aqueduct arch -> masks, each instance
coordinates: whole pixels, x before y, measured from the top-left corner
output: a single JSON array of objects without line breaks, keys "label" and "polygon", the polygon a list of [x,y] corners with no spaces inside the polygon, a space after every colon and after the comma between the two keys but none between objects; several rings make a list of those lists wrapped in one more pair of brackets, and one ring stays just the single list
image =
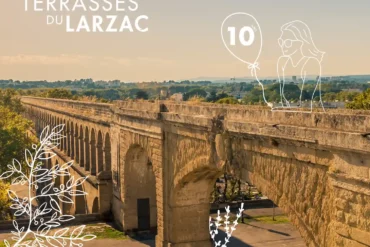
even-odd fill
[{"label": "aqueduct arch", "polygon": [[[329,111],[325,113],[272,112],[268,109],[253,107],[242,107],[202,104],[197,105],[177,104],[170,102],[117,102],[113,105],[40,98],[23,97],[22,101],[26,108],[26,116],[34,121],[37,132],[41,131],[43,126],[66,122],[66,141],[62,142],[63,150],[58,150],[58,159],[65,161],[80,156],[72,171],[74,176],[90,175],[91,179],[87,181],[85,191],[90,192],[86,199],[87,213],[98,212],[102,214],[112,212],[116,221],[124,228],[135,228],[138,220],[128,219],[128,212],[135,209],[134,205],[125,204],[130,196],[130,180],[139,167],[152,167],[155,179],[155,203],[157,210],[157,228],[156,247],[188,247],[207,246],[208,223],[207,202],[213,182],[221,168],[226,165],[244,180],[251,182],[286,212],[309,246],[331,247],[356,246],[369,246],[370,233],[370,143],[368,138],[370,126],[370,112]],[[152,177],[143,182],[143,187],[151,181]]]},{"label": "aqueduct arch", "polygon": [[121,186],[124,196],[123,200],[124,208],[124,217],[123,224],[125,230],[139,229],[142,230],[148,230],[157,226],[156,187],[156,179],[152,162],[149,157],[147,152],[140,145],[135,144],[130,146],[125,156],[125,161],[123,169],[124,176],[122,185]]},{"label": "aqueduct arch", "polygon": [[[186,246],[193,242],[197,242],[191,246],[211,246],[208,226],[209,222],[210,202],[210,196],[216,180],[223,171],[215,167],[211,167],[202,162],[197,164],[191,164],[191,167],[197,167],[185,175],[176,183],[175,181],[170,201],[170,215],[171,215],[169,224],[172,226],[169,236],[170,241],[174,243],[181,243],[174,246]],[[197,161],[206,161],[206,159],[202,159],[203,157]]]},{"label": "aqueduct arch", "polygon": [[[88,211],[86,202],[86,198],[88,195],[86,196],[75,196],[75,206],[76,208],[75,213],[78,214],[86,214]],[[81,184],[76,187],[76,190],[81,191],[86,191],[83,188],[83,184],[82,186]]]}]

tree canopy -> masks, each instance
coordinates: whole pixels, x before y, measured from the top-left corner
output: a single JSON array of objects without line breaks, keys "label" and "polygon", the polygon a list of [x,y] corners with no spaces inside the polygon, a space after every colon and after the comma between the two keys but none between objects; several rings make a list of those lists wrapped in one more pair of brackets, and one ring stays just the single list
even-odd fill
[{"label": "tree canopy", "polygon": [[73,99],[73,96],[70,90],[65,89],[61,89],[55,88],[57,89],[52,89],[48,91],[47,92],[45,96],[48,98],[66,99]]},{"label": "tree canopy", "polygon": [[359,109],[370,110],[370,89],[367,89],[367,90],[360,94],[354,98],[353,102],[347,104],[346,107],[352,109]]},{"label": "tree canopy", "polygon": [[9,215],[8,212],[10,205],[11,207],[11,202],[9,198],[8,197],[8,193],[7,193],[10,187],[9,184],[7,184],[3,182],[0,179],[0,220],[5,220],[9,219]]},{"label": "tree canopy", "polygon": [[20,114],[23,110],[19,98],[16,97],[15,93],[10,90],[7,92],[1,91],[0,94],[0,155],[1,159],[0,164],[0,173],[7,169],[7,165],[12,162],[13,158],[17,159],[22,163],[24,160],[24,149],[28,147],[31,143],[31,139],[27,137],[27,130],[32,126],[32,122],[24,118]]}]

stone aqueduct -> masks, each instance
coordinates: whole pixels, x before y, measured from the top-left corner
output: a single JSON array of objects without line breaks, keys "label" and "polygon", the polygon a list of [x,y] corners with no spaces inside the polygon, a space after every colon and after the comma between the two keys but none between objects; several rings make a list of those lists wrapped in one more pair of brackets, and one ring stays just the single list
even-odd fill
[{"label": "stone aqueduct", "polygon": [[164,247],[198,247],[211,246],[208,230],[209,201],[214,182],[224,167],[254,185],[283,209],[300,232],[308,246],[370,246],[370,128],[370,114],[330,111],[326,113],[304,113],[272,112],[267,109],[252,107],[237,107],[205,104],[201,105],[178,104],[167,102],[118,102],[114,104],[99,104],[64,100],[23,97],[22,102],[26,109],[25,115],[34,121],[37,132],[47,125],[66,124],[64,133],[67,137],[56,151],[58,155],[50,165],[74,159],[73,176],[91,176],[83,189],[89,192],[88,198],[77,200],[74,208],[62,207],[67,211],[78,214],[91,213],[112,214],[116,222],[125,230],[129,230],[144,227],[142,218],[150,219],[150,227],[157,227],[156,246]]}]

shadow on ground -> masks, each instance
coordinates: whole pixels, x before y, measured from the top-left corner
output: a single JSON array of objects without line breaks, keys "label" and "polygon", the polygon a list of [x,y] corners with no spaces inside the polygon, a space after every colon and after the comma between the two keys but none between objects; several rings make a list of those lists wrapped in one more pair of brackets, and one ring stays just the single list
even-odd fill
[{"label": "shadow on ground", "polygon": [[155,247],[155,234],[151,233],[147,233],[143,232],[145,233],[136,233],[135,236],[130,236],[130,238],[134,240],[143,243],[141,244],[146,244],[146,245],[151,247]]},{"label": "shadow on ground", "polygon": [[[253,247],[253,245],[250,245],[244,242],[237,238],[232,236],[229,240],[229,243],[226,245],[229,247]],[[221,230],[218,230],[219,232],[216,237],[216,242],[221,241],[221,245],[220,246],[225,243],[225,239],[227,236],[225,232]]]}]

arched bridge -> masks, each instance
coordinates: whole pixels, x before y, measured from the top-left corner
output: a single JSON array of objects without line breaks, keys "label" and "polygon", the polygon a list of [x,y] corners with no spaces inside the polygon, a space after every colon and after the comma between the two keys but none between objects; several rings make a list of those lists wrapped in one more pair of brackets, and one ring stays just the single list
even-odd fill
[{"label": "arched bridge", "polygon": [[194,105],[165,102],[124,101],[113,104],[102,104],[42,98],[23,97],[22,102],[26,109],[26,116],[34,121],[37,132],[47,125],[65,124],[65,139],[57,152],[58,156],[52,165],[61,160],[76,160],[72,170],[76,176],[91,175],[85,188],[90,196],[77,202],[75,208],[65,208],[75,214],[98,212],[104,214],[112,213],[116,222],[125,230],[157,228],[156,247],[198,247],[211,246],[208,230],[209,201],[215,180],[225,167],[243,179],[253,184],[286,212],[309,246],[370,246],[370,115],[366,112],[330,111],[326,113],[313,113],[273,112],[264,108],[204,104]]}]

